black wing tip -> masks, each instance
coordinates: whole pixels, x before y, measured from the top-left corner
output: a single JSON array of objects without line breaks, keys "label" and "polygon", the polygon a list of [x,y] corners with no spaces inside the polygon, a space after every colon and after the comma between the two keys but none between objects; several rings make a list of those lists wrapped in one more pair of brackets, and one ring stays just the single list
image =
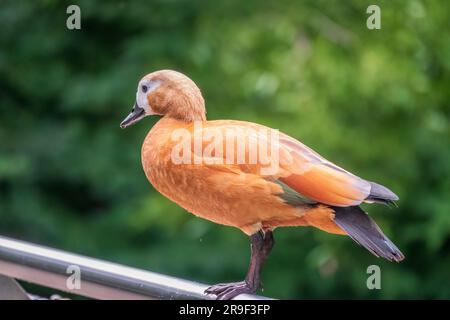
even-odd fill
[{"label": "black wing tip", "polygon": [[395,201],[399,201],[399,197],[396,194],[386,187],[381,185],[374,182],[368,181],[370,183],[371,187],[370,193],[366,200],[372,201],[378,203],[387,204],[388,206],[393,205],[391,206],[396,206]]},{"label": "black wing tip", "polygon": [[369,181],[368,182],[370,183],[371,187],[370,194],[369,196],[376,198],[394,201],[398,201],[399,197],[392,191],[386,187],[377,183]]}]

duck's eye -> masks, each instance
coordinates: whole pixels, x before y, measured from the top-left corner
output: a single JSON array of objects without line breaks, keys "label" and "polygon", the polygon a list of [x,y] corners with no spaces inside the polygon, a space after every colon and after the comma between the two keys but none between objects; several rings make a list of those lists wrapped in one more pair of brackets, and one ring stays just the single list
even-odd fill
[{"label": "duck's eye", "polygon": [[148,89],[149,88],[145,85],[143,85],[141,86],[142,92],[146,93]]}]

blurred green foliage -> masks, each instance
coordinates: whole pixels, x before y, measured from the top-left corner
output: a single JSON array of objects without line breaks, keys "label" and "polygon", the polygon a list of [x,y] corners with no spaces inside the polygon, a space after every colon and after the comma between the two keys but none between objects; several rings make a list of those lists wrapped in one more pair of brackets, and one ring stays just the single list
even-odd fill
[{"label": "blurred green foliage", "polygon": [[[207,103],[209,119],[235,119],[252,121],[278,128],[304,142],[332,161],[365,178],[387,185],[401,197],[398,210],[376,205],[365,207],[406,255],[406,260],[400,264],[381,261],[347,238],[307,228],[276,229],[276,247],[264,270],[264,295],[283,298],[450,298],[450,136],[449,131],[450,7],[447,1],[165,1],[113,1],[1,1],[0,13],[0,234],[181,277],[210,283],[239,280],[245,275],[249,253],[248,239],[239,231],[195,218],[156,192],[146,180],[140,165],[140,147],[146,133],[157,119],[148,119],[122,132],[118,125],[133,105],[137,81],[145,74],[158,69],[175,69],[186,73],[201,87]],[[66,7],[73,2],[81,7],[82,28],[79,32],[66,30]],[[367,30],[366,7],[375,2],[381,7],[382,30]],[[381,265],[383,290],[368,290],[366,268],[372,264]]]}]

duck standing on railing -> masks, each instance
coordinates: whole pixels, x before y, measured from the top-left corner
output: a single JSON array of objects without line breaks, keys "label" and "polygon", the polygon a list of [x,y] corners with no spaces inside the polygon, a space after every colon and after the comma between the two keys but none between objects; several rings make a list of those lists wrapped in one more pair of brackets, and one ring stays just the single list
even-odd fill
[{"label": "duck standing on railing", "polygon": [[163,116],[147,135],[142,147],[142,163],[147,178],[158,191],[193,214],[220,224],[237,227],[251,237],[251,258],[248,272],[244,282],[218,284],[207,289],[205,293],[214,294],[219,299],[230,299],[241,293],[253,293],[259,288],[261,267],[273,247],[273,229],[280,226],[313,226],[330,233],[347,235],[375,255],[393,261],[401,261],[404,257],[398,248],[387,238],[376,224],[358,205],[364,202],[390,204],[399,199],[394,193],[385,187],[358,177],[328,161],[300,142],[284,134],[255,123],[231,120],[207,121],[204,100],[199,89],[193,81],[177,71],[163,70],[147,74],[140,82],[137,89],[136,102],[131,112],[119,126],[125,128],[149,115]]}]

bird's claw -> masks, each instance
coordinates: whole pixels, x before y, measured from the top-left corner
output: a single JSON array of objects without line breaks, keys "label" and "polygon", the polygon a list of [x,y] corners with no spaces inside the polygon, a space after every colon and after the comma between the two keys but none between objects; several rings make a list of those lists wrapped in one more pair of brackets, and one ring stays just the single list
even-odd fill
[{"label": "bird's claw", "polygon": [[211,294],[216,295],[216,300],[229,300],[241,294],[250,294],[255,293],[257,288],[250,286],[245,280],[240,282],[230,283],[225,283],[214,285],[206,289],[205,292],[207,294]]}]

